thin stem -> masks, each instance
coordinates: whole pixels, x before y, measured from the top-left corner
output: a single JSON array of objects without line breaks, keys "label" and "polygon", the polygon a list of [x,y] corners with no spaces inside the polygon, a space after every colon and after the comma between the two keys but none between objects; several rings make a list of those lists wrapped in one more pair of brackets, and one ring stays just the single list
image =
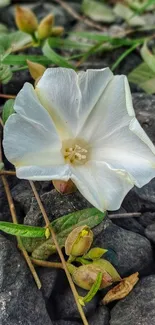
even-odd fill
[{"label": "thin stem", "polygon": [[89,325],[86,318],[82,308],[79,302],[79,297],[72,279],[67,267],[66,262],[62,253],[61,249],[59,245],[54,231],[51,225],[46,212],[40,198],[38,193],[33,182],[31,181],[29,181],[34,194],[39,206],[44,218],[46,226],[47,227],[50,229],[53,241],[55,245],[60,258],[65,272],[69,283],[78,309],[82,320],[84,325]]},{"label": "thin stem", "polygon": [[17,52],[22,51],[29,48],[33,46],[33,45],[32,41],[31,43],[29,43],[26,45],[16,49],[13,49],[12,52],[13,53]]},{"label": "thin stem", "polygon": [[77,20],[81,21],[82,22],[90,27],[94,28],[103,32],[104,31],[107,29],[96,23],[95,23],[89,19],[82,16],[77,13],[69,4],[62,0],[53,0],[60,5],[73,17]]},{"label": "thin stem", "polygon": [[[17,236],[18,247],[20,248],[25,259],[28,265],[36,283],[39,290],[41,287],[41,283],[33,265],[29,256],[23,245],[21,238]],[[13,223],[17,224],[18,222],[16,215],[16,212],[14,204],[11,193],[9,186],[9,185],[5,176],[3,174],[1,177],[3,183],[7,198],[10,210],[11,215],[12,217]]]},{"label": "thin stem", "polygon": [[63,269],[63,267],[62,263],[55,262],[51,262],[42,260],[38,260],[38,259],[31,258],[32,263],[39,266],[51,268],[58,268]]},{"label": "thin stem", "polygon": [[139,212],[135,212],[133,213],[125,213],[111,214],[108,215],[109,219],[124,218],[128,218],[131,217],[129,218],[134,217],[141,217],[142,214]]},{"label": "thin stem", "polygon": [[17,97],[15,95],[11,95],[3,94],[0,93],[0,97],[2,98],[11,99],[13,99]]},{"label": "thin stem", "polygon": [[16,172],[15,171],[1,170],[0,173],[0,175],[10,175],[8,176],[12,175],[10,176],[16,176]]}]

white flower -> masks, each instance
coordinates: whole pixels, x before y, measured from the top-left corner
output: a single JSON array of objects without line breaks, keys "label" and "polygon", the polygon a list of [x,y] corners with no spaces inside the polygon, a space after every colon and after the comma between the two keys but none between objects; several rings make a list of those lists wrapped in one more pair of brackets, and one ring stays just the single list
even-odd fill
[{"label": "white flower", "polygon": [[135,117],[128,81],[125,76],[114,76],[108,68],[99,70],[90,70],[78,73],[70,69],[60,68],[51,68],[46,70],[35,89],[27,82],[16,98],[15,107],[16,114],[11,115],[6,123],[4,130],[4,148],[6,156],[16,167],[17,176],[24,179],[37,180],[53,180],[60,179],[66,181],[71,178],[81,193],[96,207],[101,210],[114,210],[119,208],[123,199],[127,193],[134,185],[141,187],[151,180],[155,175],[155,148]]}]

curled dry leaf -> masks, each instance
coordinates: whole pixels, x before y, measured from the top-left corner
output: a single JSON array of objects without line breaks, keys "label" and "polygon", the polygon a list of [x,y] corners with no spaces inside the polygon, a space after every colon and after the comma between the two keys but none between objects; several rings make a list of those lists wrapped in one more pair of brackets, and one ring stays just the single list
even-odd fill
[{"label": "curled dry leaf", "polygon": [[102,301],[104,305],[105,305],[115,300],[123,299],[125,297],[131,292],[134,286],[135,286],[139,279],[139,273],[137,272],[121,280],[121,282],[109,291],[105,296]]}]

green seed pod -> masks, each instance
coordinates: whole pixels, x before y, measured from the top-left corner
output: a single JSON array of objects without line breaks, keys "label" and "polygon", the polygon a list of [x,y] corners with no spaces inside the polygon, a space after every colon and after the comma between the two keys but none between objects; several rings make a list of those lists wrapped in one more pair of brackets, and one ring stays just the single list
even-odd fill
[{"label": "green seed pod", "polygon": [[92,243],[93,239],[93,233],[88,226],[80,226],[76,228],[68,235],[68,236],[65,243],[65,249],[66,255],[79,256],[81,256],[86,253],[89,249]]},{"label": "green seed pod", "polygon": [[92,286],[95,282],[98,274],[100,271],[102,274],[102,279],[100,287],[100,289],[104,288],[112,284],[113,281],[112,280],[111,276],[104,270],[102,268],[91,263],[92,264],[84,265],[83,265],[79,267],[73,272],[72,276],[74,283],[78,285],[80,287],[87,290],[90,290]]}]

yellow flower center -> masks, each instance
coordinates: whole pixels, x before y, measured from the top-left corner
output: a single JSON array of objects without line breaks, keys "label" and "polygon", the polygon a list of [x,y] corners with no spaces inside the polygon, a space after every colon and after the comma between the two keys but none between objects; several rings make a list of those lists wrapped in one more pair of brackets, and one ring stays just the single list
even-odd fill
[{"label": "yellow flower center", "polygon": [[72,140],[67,140],[63,145],[63,154],[65,159],[67,163],[76,164],[85,164],[88,159],[88,151],[86,143],[85,144],[82,140],[70,141]]}]

